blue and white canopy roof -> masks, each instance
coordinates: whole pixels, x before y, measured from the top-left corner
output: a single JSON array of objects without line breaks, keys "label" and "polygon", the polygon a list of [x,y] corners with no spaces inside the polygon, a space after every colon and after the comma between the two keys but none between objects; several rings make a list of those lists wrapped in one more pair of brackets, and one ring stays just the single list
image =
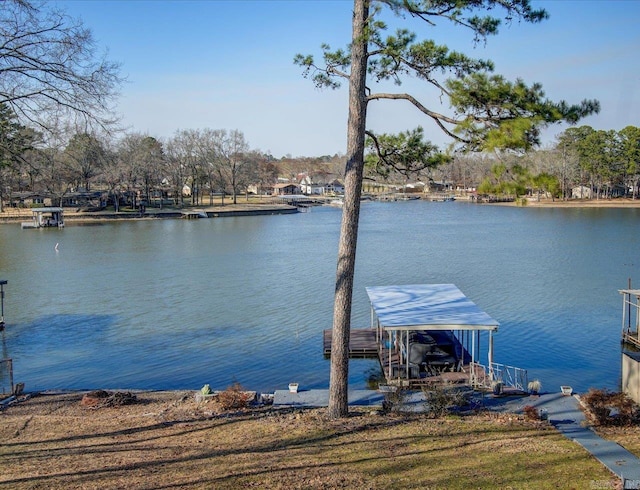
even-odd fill
[{"label": "blue and white canopy roof", "polygon": [[366,287],[374,311],[382,328],[390,330],[490,330],[494,331],[498,329],[499,323],[479,308],[476,304],[471,301],[453,284],[424,284],[420,285],[405,285]]}]

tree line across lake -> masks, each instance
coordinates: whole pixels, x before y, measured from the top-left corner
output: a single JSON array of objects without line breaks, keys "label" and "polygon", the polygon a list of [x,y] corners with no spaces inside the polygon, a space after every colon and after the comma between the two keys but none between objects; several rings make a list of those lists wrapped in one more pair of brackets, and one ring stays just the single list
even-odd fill
[{"label": "tree line across lake", "polygon": [[[175,204],[206,204],[212,195],[228,195],[235,203],[238,196],[247,192],[260,193],[269,192],[277,182],[285,180],[295,182],[305,174],[321,183],[340,178],[346,161],[343,155],[312,157],[284,157],[280,159],[251,148],[240,130],[212,129],[195,129],[179,130],[170,138],[162,139],[136,132],[129,132],[116,137],[95,133],[61,131],[45,139],[39,132],[20,123],[10,107],[4,103],[0,108],[0,203],[16,205],[21,197],[30,193],[50,197],[52,204],[61,204],[65,196],[74,191],[100,191],[103,203],[108,202],[116,208],[122,204],[134,207],[140,202],[151,203],[169,199]],[[463,153],[451,155],[439,165],[407,173],[386,170],[383,175],[373,164],[365,168],[365,187],[375,188],[375,183],[404,185],[409,182],[430,180],[448,184],[453,188],[483,194],[518,197],[529,193],[554,198],[570,198],[572,189],[579,186],[590,189],[590,197],[605,198],[623,195],[636,198],[640,187],[640,128],[629,126],[619,131],[595,130],[587,125],[568,129],[560,134],[552,146],[523,153]]]}]

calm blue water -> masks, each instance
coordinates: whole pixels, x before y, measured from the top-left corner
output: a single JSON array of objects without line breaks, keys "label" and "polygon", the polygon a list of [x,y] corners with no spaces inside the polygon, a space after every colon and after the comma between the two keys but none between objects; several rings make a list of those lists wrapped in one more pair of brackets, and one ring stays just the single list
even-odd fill
[{"label": "calm blue water", "polygon": [[[68,225],[64,230],[21,230],[19,225],[0,225],[0,278],[7,279],[3,354],[14,358],[15,381],[25,381],[27,390],[104,388],[197,389],[206,383],[221,389],[234,382],[264,392],[285,388],[291,380],[306,388],[328,387],[329,362],[322,357],[322,330],[331,327],[335,269],[341,210],[326,207],[295,215],[105,223],[91,226]],[[546,389],[555,390],[564,383],[581,392],[593,386],[617,389],[620,378],[621,289],[630,277],[640,283],[640,209],[533,209],[412,201],[399,203],[364,203],[362,209],[354,297],[353,328],[369,326],[370,316],[365,286],[424,283],[453,283],[502,325],[495,339],[495,361],[528,369],[530,379],[539,378]],[[361,389],[376,361],[351,360],[350,386]]]}]

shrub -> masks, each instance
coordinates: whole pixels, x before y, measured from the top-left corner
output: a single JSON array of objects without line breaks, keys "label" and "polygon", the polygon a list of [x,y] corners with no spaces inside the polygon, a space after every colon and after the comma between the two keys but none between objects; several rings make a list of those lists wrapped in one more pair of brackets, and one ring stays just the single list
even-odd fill
[{"label": "shrub", "polygon": [[[431,418],[439,418],[448,414],[452,411],[463,406],[468,405],[467,393],[459,387],[444,383],[446,384],[435,384],[423,387],[424,402],[419,402],[419,411],[424,413]],[[385,400],[383,403],[383,407],[386,411],[391,412],[414,411],[409,405],[416,405],[416,402],[408,403],[412,391],[403,386],[397,386],[395,390],[385,393]]]},{"label": "shrub", "polygon": [[540,420],[540,414],[538,410],[538,409],[533,406],[529,405],[527,405],[523,407],[523,412],[525,416],[528,420]]},{"label": "shrub", "polygon": [[457,387],[443,384],[422,388],[425,395],[426,414],[431,417],[436,418],[445,416],[453,409],[458,408],[467,404],[466,393]]},{"label": "shrub", "polygon": [[217,400],[221,409],[226,410],[239,409],[246,408],[251,400],[251,395],[247,394],[243,387],[239,383],[235,383],[217,394]]},{"label": "shrub", "polygon": [[401,386],[393,386],[393,389],[385,393],[385,399],[383,402],[383,409],[388,412],[401,412],[403,407],[409,394],[408,388]]},{"label": "shrub", "polygon": [[604,389],[597,389],[591,388],[588,393],[582,396],[582,400],[586,406],[591,419],[595,425],[616,425],[620,426],[625,425],[630,425],[638,421],[638,407],[625,393],[619,392],[614,392]]}]

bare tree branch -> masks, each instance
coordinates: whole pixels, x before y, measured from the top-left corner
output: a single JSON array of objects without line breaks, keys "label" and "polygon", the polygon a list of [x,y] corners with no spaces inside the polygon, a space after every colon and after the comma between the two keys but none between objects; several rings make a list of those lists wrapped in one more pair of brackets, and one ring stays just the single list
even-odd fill
[{"label": "bare tree branch", "polygon": [[48,129],[48,119],[53,115],[75,122],[82,122],[85,126],[97,125],[102,129],[108,129],[117,121],[112,105],[118,94],[118,88],[123,80],[119,74],[119,64],[107,60],[104,55],[98,56],[91,32],[79,22],[44,2],[35,4],[26,0],[4,0],[0,12],[0,103],[7,103],[24,123],[31,123],[43,129]]},{"label": "bare tree branch", "polygon": [[454,125],[459,124],[460,120],[432,111],[419,102],[416,98],[409,94],[404,93],[400,94],[384,93],[376,93],[368,96],[366,100],[378,100],[382,99],[395,100],[407,100],[419,110],[430,118],[449,136],[457,141],[466,143],[467,141],[454,133],[445,126],[444,122]]}]

